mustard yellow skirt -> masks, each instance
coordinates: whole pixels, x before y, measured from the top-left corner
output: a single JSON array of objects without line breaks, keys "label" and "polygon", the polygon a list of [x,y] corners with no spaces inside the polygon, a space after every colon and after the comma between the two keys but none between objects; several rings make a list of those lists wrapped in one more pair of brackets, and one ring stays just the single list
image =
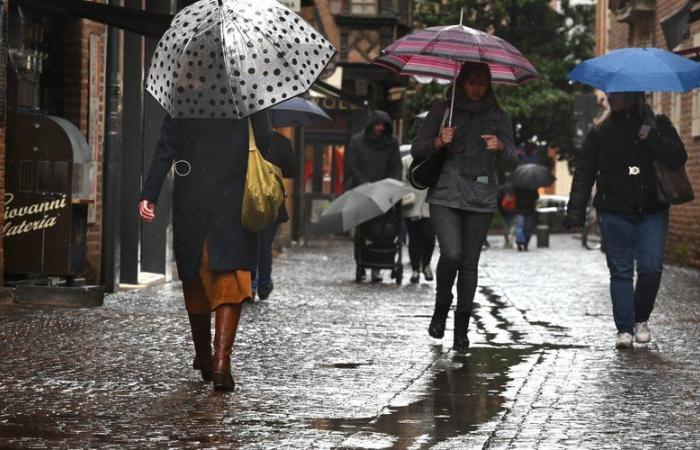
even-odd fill
[{"label": "mustard yellow skirt", "polygon": [[209,262],[206,239],[203,245],[200,268],[198,274],[191,280],[183,281],[183,290],[187,311],[195,315],[212,311],[223,304],[239,304],[252,297],[252,277],[250,271],[216,272],[209,270]]}]

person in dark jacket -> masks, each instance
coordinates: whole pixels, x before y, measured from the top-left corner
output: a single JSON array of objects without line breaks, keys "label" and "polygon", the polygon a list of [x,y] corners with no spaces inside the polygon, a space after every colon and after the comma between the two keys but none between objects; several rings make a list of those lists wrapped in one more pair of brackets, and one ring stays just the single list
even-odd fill
[{"label": "person in dark jacket", "polygon": [[[358,186],[367,182],[373,182],[388,178],[401,180],[403,167],[401,160],[398,142],[393,135],[393,126],[390,116],[385,111],[377,110],[372,113],[369,121],[364,130],[354,135],[351,139],[345,162],[345,169],[349,176],[348,189]],[[355,236],[355,259],[359,262],[359,249],[362,244],[362,237],[356,229]],[[372,269],[372,282],[381,282],[378,269]],[[358,266],[357,279],[364,279],[365,275],[363,270]]]},{"label": "person in dark jacket", "polygon": [[429,188],[427,200],[430,205],[430,213],[439,243],[440,253],[436,276],[437,283],[435,308],[429,327],[430,337],[443,338],[445,323],[453,298],[452,289],[458,274],[457,291],[458,299],[455,314],[454,349],[461,353],[466,352],[469,346],[467,332],[477,281],[479,256],[497,205],[497,193],[496,160],[501,159],[505,170],[511,170],[518,164],[511,122],[508,116],[498,105],[491,86],[491,74],[487,65],[478,63],[464,63],[457,80],[452,126],[442,126],[446,110],[450,105],[449,99],[437,103],[432,107],[412,145],[411,153],[415,159],[427,158],[436,152],[447,152],[438,181]]},{"label": "person in dark jacket", "polygon": [[385,178],[393,178],[401,181],[402,171],[402,166],[398,142],[393,135],[393,126],[390,116],[385,111],[377,110],[372,112],[370,119],[364,130],[352,136],[345,162],[345,167],[350,179],[348,188],[352,188],[367,182],[379,181]]},{"label": "person in dark jacket", "polygon": [[[277,220],[267,225],[260,235],[260,247],[258,261],[258,268],[253,285],[254,296],[256,292],[260,299],[264,300],[268,298],[274,288],[274,284],[272,280],[272,245],[278,230],[279,224],[287,222],[289,218],[285,202],[279,208]],[[279,168],[282,172],[283,178],[293,178],[294,174],[294,156],[291,141],[282,134],[275,132],[273,135],[268,160]]]},{"label": "person in dark jacket", "polygon": [[[252,233],[243,228],[241,220],[242,203],[248,159],[249,120],[221,119],[175,119],[167,116],[163,121],[160,137],[142,190],[139,211],[144,221],[151,222],[155,216],[155,209],[163,182],[173,164],[175,169],[172,218],[174,250],[190,322],[195,350],[194,368],[200,370],[204,381],[212,381],[216,390],[233,390],[235,385],[230,372],[230,355],[242,309],[242,303],[251,297],[251,272],[256,269],[258,250],[258,233]],[[250,117],[257,146],[265,156],[270,145],[272,132],[266,112],[259,112]],[[211,351],[211,311],[215,312],[214,355]]]},{"label": "person in dark jacket", "polygon": [[517,187],[514,187],[514,193],[516,201],[513,220],[515,231],[516,243],[518,251],[527,251],[532,234],[536,204],[539,197],[537,190]]},{"label": "person in dark jacket", "polygon": [[[663,257],[669,218],[668,205],[657,196],[657,181],[652,162],[657,161],[670,169],[683,167],[687,159],[685,148],[670,120],[664,116],[654,116],[642,93],[609,93],[608,97],[611,113],[589,132],[583,147],[577,156],[566,220],[567,227],[584,226],[587,206],[593,185],[597,185],[594,205],[606,250],[607,263],[610,271],[610,290],[613,307],[613,315],[618,333],[615,346],[619,348],[632,348],[634,339],[640,343],[650,342],[651,336],[647,323],[652,311],[660,284],[663,266]],[[635,264],[637,272],[636,287],[633,280]]]}]

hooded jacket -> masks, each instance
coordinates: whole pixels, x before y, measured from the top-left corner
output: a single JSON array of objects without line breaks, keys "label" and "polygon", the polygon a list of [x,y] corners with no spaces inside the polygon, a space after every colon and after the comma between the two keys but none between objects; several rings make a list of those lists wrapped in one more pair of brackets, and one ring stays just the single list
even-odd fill
[{"label": "hooded jacket", "polygon": [[[440,151],[447,152],[438,181],[428,189],[428,203],[462,210],[478,212],[495,212],[497,208],[497,194],[496,161],[500,158],[506,170],[512,170],[518,163],[510,117],[498,106],[491,90],[479,101],[468,100],[459,88],[455,95],[452,127],[456,127],[454,142]],[[412,145],[411,154],[415,159],[426,159],[437,151],[434,147],[434,139],[439,135],[445,111],[450,105],[449,99],[433,104]],[[497,136],[504,146],[503,151],[495,152],[487,150],[481,135],[492,134]]]},{"label": "hooded jacket", "polygon": [[[386,112],[377,110],[373,112],[369,122],[363,131],[354,135],[351,139],[345,162],[346,169],[350,179],[347,187],[352,188],[367,182],[372,182],[387,178],[401,180],[402,168],[398,142],[393,135],[393,127],[390,117]],[[378,138],[373,135],[373,125],[378,122],[385,123],[385,133]]]}]

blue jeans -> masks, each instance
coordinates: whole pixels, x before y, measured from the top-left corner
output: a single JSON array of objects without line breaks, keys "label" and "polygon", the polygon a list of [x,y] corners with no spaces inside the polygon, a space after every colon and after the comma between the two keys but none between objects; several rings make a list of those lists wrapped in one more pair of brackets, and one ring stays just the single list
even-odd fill
[{"label": "blue jeans", "polygon": [[[650,317],[660,285],[663,267],[663,259],[669,219],[669,212],[665,211],[648,214],[619,214],[598,212],[598,221],[606,248],[607,263],[610,271],[610,290],[613,306],[613,315],[618,332],[633,333],[634,322],[646,322]],[[634,287],[634,272],[636,262],[637,280]]]},{"label": "blue jeans", "polygon": [[272,268],[272,245],[278,229],[278,223],[270,223],[261,231],[259,239],[258,265],[257,267],[255,280],[253,282],[253,290],[257,291],[259,287],[269,288],[273,284],[271,276]]},{"label": "blue jeans", "polygon": [[514,222],[516,242],[524,244],[528,246],[532,235],[532,214],[523,215],[525,214],[516,214],[514,217]]}]

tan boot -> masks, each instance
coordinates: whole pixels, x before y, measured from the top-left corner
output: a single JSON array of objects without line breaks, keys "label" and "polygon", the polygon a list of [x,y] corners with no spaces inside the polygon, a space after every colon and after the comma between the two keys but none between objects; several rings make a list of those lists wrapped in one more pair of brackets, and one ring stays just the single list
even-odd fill
[{"label": "tan boot", "polygon": [[211,338],[211,313],[202,313],[200,314],[188,314],[191,327],[192,335],[195,351],[195,356],[193,362],[193,369],[201,371],[201,376],[204,381],[212,381],[212,361]]},{"label": "tan boot", "polygon": [[235,339],[236,332],[240,318],[242,308],[242,304],[225,304],[220,306],[216,309],[213,367],[213,384],[215,390],[227,391],[231,391],[236,387],[230,371],[230,358],[232,346]]}]

